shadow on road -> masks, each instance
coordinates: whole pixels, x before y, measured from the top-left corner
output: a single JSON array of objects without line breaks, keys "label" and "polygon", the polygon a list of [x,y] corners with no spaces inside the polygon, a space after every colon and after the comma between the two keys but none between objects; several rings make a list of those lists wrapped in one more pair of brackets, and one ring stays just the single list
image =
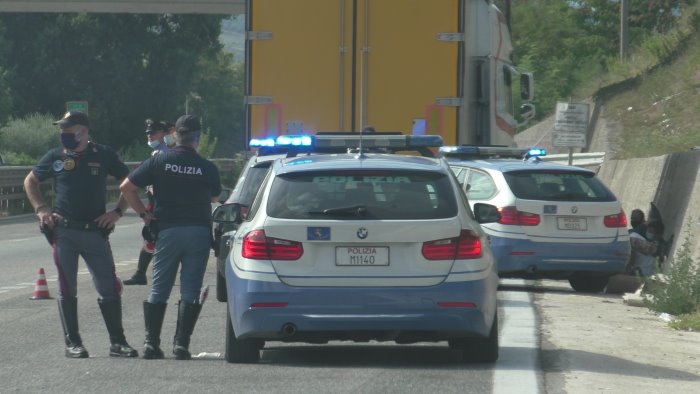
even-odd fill
[{"label": "shadow on road", "polygon": [[490,370],[493,365],[485,364],[470,364],[462,361],[460,352],[451,350],[445,344],[444,346],[435,345],[423,346],[374,345],[368,346],[358,345],[336,346],[332,345],[304,346],[270,346],[262,350],[261,364],[283,364],[314,367],[320,366],[337,368],[342,367],[349,367],[354,368],[361,367],[412,368],[423,370],[432,367],[438,367],[442,370],[446,369],[465,369],[463,368]]},{"label": "shadow on road", "polygon": [[[577,369],[587,372],[609,374],[614,377],[622,375],[656,379],[660,379],[686,381],[700,381],[700,376],[698,375],[675,369],[640,363],[604,354],[600,354],[577,350],[555,349],[548,349],[541,352],[543,371],[547,373],[569,373],[573,371],[572,366],[567,364],[566,360],[575,359]],[[511,351],[518,352],[517,348]]]}]

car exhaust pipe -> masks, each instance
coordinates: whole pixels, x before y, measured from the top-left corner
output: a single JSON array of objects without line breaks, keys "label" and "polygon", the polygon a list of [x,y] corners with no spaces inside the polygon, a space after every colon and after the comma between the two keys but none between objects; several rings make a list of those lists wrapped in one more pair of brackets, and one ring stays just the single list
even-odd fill
[{"label": "car exhaust pipe", "polygon": [[290,323],[284,323],[281,329],[282,333],[286,336],[291,336],[295,334],[297,330],[296,326],[294,324]]}]

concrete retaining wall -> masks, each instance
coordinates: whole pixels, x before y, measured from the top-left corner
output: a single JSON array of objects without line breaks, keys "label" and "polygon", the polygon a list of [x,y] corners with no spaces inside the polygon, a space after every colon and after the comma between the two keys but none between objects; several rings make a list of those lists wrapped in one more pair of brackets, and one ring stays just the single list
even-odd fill
[{"label": "concrete retaining wall", "polygon": [[695,233],[699,230],[700,206],[700,175],[697,171],[700,167],[700,151],[690,151],[649,158],[622,160],[605,160],[597,175],[616,195],[621,201],[628,218],[631,211],[636,208],[642,209],[648,216],[651,201],[656,204],[663,218],[666,229],[666,238],[673,234],[674,238],[671,255],[676,252],[690,235],[692,257],[700,262],[700,243],[695,242]]}]

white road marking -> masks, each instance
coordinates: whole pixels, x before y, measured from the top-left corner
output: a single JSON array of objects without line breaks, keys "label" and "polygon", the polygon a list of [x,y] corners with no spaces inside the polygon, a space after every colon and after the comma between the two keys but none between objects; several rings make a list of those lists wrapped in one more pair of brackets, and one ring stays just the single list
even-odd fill
[{"label": "white road marking", "polygon": [[13,239],[7,241],[9,242],[21,242],[31,240],[34,238],[23,238],[21,239]]},{"label": "white road marking", "polygon": [[493,379],[494,383],[492,393],[496,394],[517,393],[521,394],[540,393],[540,382],[541,378],[538,374],[538,352],[539,346],[537,334],[537,321],[532,301],[528,293],[516,291],[500,291],[504,307],[503,322],[499,340],[500,348],[500,355],[495,370]]},{"label": "white road marking", "polygon": [[23,289],[27,287],[28,286],[2,286],[4,287],[0,287],[0,290],[5,290],[9,291],[10,290],[14,290]]}]

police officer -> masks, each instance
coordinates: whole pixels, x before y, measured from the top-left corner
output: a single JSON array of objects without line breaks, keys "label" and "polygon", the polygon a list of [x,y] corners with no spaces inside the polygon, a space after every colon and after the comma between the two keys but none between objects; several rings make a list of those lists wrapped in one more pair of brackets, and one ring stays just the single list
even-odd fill
[{"label": "police officer", "polygon": [[[153,282],[148,300],[143,303],[146,334],[143,357],[147,359],[159,359],[164,357],[160,344],[160,335],[167,302],[180,265],[180,297],[173,353],[178,361],[192,358],[189,349],[190,338],[201,310],[204,297],[200,292],[207,263],[212,240],[211,203],[217,202],[221,189],[217,167],[211,162],[199,156],[196,150],[201,134],[201,126],[198,118],[192,115],[183,115],[177,121],[175,134],[176,146],[168,152],[153,156],[132,172],[120,187],[127,201],[157,235],[153,267]],[[138,189],[147,185],[153,185],[154,207],[152,215],[139,199]]]},{"label": "police officer", "polygon": [[[107,238],[128,205],[121,195],[114,211],[106,212],[106,180],[108,175],[120,180],[128,176],[128,169],[112,148],[92,142],[89,138],[89,124],[87,114],[77,111],[69,111],[62,119],[55,122],[60,128],[60,140],[63,147],[50,150],[29,173],[24,182],[26,193],[40,221],[40,225],[53,246],[55,263],[59,279],[59,310],[65,335],[66,357],[77,358],[90,357],[79,335],[77,301],[77,273],[79,256],[82,256],[92,275],[94,284],[99,295],[98,301],[110,338],[109,355],[117,357],[137,357],[138,353],[126,341],[122,325],[121,284],[116,276],[113,255]],[[44,202],[40,190],[40,182],[54,177],[55,200],[53,210]]]},{"label": "police officer", "polygon": [[[147,285],[146,271],[152,259],[155,248],[154,244],[147,229],[143,229],[142,232],[144,239],[143,245],[139,254],[137,270],[130,278],[124,281],[124,285]],[[168,133],[166,123],[162,121],[156,122],[151,119],[145,119],[147,143],[153,150],[151,156],[168,151],[170,148],[166,140]],[[153,200],[151,188],[147,188],[146,194],[149,201],[147,208],[148,212],[152,212]]]}]

